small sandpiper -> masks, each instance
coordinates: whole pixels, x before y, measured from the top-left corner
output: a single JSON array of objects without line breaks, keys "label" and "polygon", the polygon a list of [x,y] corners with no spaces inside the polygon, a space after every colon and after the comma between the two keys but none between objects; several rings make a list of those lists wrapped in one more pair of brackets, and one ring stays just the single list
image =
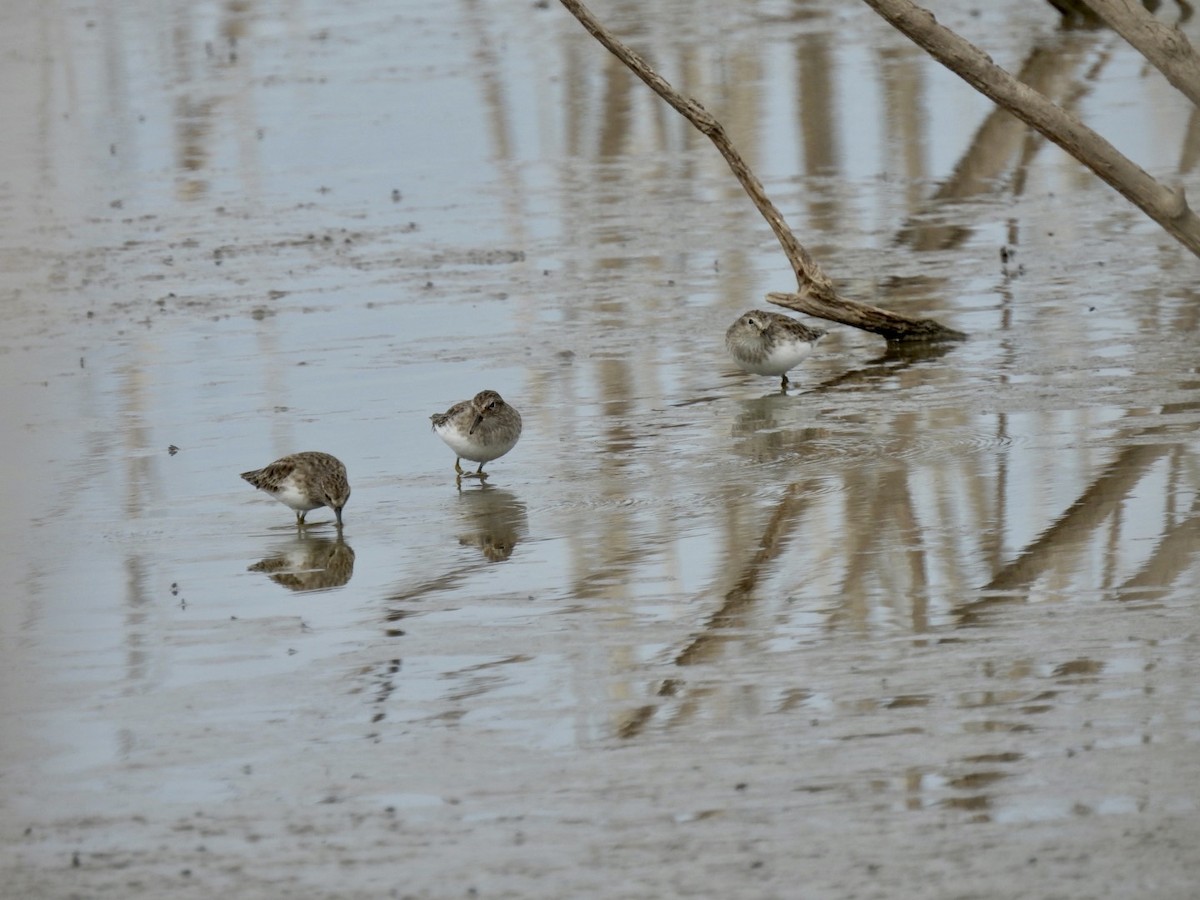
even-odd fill
[{"label": "small sandpiper", "polygon": [[241,477],[255,487],[266,492],[296,512],[296,526],[304,526],[306,512],[321,507],[328,507],[334,510],[338,529],[342,529],[342,510],[351,494],[345,465],[333,455],[315,451],[305,451],[285,456],[260,469],[242,473]]},{"label": "small sandpiper", "polygon": [[[456,454],[455,470],[458,476],[486,478],[487,474],[483,472],[483,465],[504,455],[516,445],[522,430],[522,419],[518,411],[504,401],[500,394],[492,390],[483,390],[472,399],[456,403],[444,413],[430,415],[433,430]],[[459,461],[464,458],[480,465],[475,473],[464,472]]]},{"label": "small sandpiper", "polygon": [[740,316],[727,330],[725,338],[726,348],[737,365],[744,371],[761,375],[781,375],[781,388],[785,391],[790,383],[786,373],[811,354],[817,342],[826,334],[824,330],[807,326],[785,315],[765,310],[751,310]]}]

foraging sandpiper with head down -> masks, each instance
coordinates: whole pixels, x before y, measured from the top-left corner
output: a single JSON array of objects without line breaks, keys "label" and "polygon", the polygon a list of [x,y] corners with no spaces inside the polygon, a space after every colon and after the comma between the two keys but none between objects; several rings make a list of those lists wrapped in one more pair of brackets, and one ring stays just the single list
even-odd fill
[{"label": "foraging sandpiper with head down", "polygon": [[744,371],[755,374],[781,376],[781,389],[786,390],[790,381],[786,373],[811,354],[817,342],[826,334],[824,330],[807,326],[785,315],[765,310],[751,310],[741,315],[727,330],[725,338],[726,348],[737,365]]},{"label": "foraging sandpiper with head down", "polygon": [[[492,390],[483,390],[472,399],[456,403],[444,413],[430,415],[432,429],[456,454],[455,470],[458,476],[486,478],[483,465],[504,455],[516,445],[522,430],[522,418],[516,409],[504,401],[500,394]],[[480,463],[475,473],[464,472],[460,464],[461,458]]]},{"label": "foraging sandpiper with head down", "polygon": [[241,473],[241,477],[255,487],[266,492],[296,512],[296,526],[304,526],[306,512],[321,507],[329,507],[335,512],[337,528],[342,528],[342,510],[349,498],[351,492],[344,464],[332,455],[314,450],[284,456],[261,469]]}]

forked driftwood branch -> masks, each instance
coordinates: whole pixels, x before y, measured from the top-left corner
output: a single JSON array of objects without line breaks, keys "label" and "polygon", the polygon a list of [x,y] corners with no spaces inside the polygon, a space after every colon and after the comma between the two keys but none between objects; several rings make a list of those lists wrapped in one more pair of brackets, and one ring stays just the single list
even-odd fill
[{"label": "forked driftwood branch", "polygon": [[[1099,134],[994,63],[989,56],[956,33],[938,23],[932,13],[907,0],[864,0],[870,7],[929,54],[992,100],[1057,144],[1138,207],[1191,252],[1200,257],[1200,220],[1188,205],[1182,189],[1174,190],[1161,184],[1117,150]],[[1092,9],[1113,13],[1130,4],[1113,0],[1087,0]],[[1136,17],[1140,24],[1139,41],[1153,42],[1144,21]],[[1172,71],[1172,83],[1183,80],[1183,63]],[[1174,44],[1176,51],[1185,46],[1190,55],[1190,46],[1181,34]]]},{"label": "forked driftwood branch", "polygon": [[965,338],[964,334],[930,319],[915,319],[841,296],[832,282],[791,231],[782,214],[769,199],[762,185],[733,145],[720,122],[698,102],[679,93],[637,54],[611,34],[579,0],[560,0],[565,8],[607,49],[663,99],[710,139],[721,153],[744,189],[773,230],[796,275],[799,289],[793,293],[771,292],[766,299],[781,306],[879,334],[890,342],[959,340]]}]

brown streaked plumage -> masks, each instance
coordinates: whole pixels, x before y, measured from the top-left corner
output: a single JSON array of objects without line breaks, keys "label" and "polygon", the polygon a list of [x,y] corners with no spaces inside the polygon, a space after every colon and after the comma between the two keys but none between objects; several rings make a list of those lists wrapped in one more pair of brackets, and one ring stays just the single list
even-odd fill
[{"label": "brown streaked plumage", "polygon": [[810,327],[785,315],[765,310],[750,310],[739,317],[727,330],[725,338],[726,348],[737,365],[744,371],[756,374],[782,376],[781,388],[785,390],[789,383],[787,372],[811,354],[817,342],[826,334],[825,330]]},{"label": "brown streaked plumage", "polygon": [[260,469],[242,473],[241,477],[255,487],[266,492],[295,511],[298,526],[304,526],[306,512],[321,507],[328,507],[334,510],[338,528],[342,528],[342,510],[351,494],[345,465],[333,455],[315,451],[306,451],[285,456]]},{"label": "brown streaked plumage", "polygon": [[[486,478],[487,474],[483,472],[483,465],[504,455],[516,445],[522,430],[522,418],[516,409],[504,401],[500,394],[492,390],[485,390],[478,393],[473,399],[459,402],[443,413],[430,415],[433,430],[456,454],[455,470],[458,476]],[[480,463],[475,473],[464,472],[459,462],[463,458]]]}]

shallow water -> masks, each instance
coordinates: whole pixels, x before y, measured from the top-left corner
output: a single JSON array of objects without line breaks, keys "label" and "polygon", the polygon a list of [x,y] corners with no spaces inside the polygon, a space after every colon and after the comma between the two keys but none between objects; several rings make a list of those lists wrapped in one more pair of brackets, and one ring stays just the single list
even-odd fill
[{"label": "shallow water", "polygon": [[[597,5],[596,12],[724,121],[800,237],[849,293],[970,332],[962,345],[889,352],[874,338],[837,326],[782,395],[775,380],[735,374],[720,345],[727,323],[790,282],[786,261],[714,150],[613,62],[557,4],[191,3],[64,7],[21,2],[0,11],[6,137],[0,193],[1,366],[8,433],[0,694],[4,880],[12,896],[460,896],[778,896],[801,884],[818,896],[1188,896],[1199,874],[1200,479],[1196,262],[1104,186],[924,59],[863,7],[828,3]],[[1191,183],[1194,115],[1112,35],[1062,33],[1036,3],[973,11],[949,2],[937,15],[1076,111],[1157,176]],[[353,489],[341,542],[330,525],[296,533],[290,512],[236,476],[302,448],[332,451],[348,464]],[[526,432],[485,483],[454,484],[451,454],[429,430],[428,415],[490,386],[522,410]]]}]

